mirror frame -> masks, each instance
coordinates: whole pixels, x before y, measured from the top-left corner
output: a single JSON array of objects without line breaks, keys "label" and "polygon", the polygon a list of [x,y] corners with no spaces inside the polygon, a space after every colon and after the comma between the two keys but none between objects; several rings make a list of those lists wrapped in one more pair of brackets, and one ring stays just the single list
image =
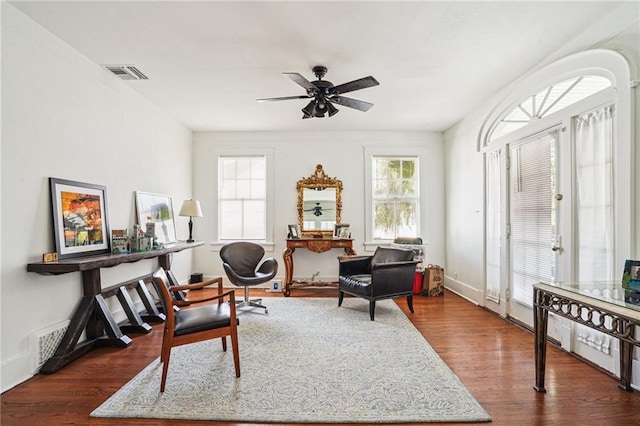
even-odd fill
[{"label": "mirror frame", "polygon": [[321,164],[317,164],[314,174],[308,177],[300,179],[297,183],[298,200],[297,204],[298,214],[298,223],[300,227],[302,236],[305,237],[321,235],[324,238],[333,236],[333,229],[329,230],[305,230],[303,225],[304,223],[304,200],[303,193],[306,188],[314,189],[321,188],[336,188],[336,194],[335,206],[336,212],[336,224],[341,224],[342,196],[342,181],[336,178],[327,176]]}]

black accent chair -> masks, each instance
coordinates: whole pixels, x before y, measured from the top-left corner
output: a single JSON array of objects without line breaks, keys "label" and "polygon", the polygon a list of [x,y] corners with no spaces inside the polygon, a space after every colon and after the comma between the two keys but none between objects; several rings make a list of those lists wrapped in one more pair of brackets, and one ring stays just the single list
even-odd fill
[{"label": "black accent chair", "polygon": [[417,262],[414,258],[414,252],[410,250],[378,247],[373,256],[339,256],[339,294],[338,307],[342,304],[345,293],[369,300],[370,319],[374,322],[375,308],[375,302],[379,300],[406,296],[409,309],[414,312],[412,303],[413,295],[413,286]]},{"label": "black accent chair", "polygon": [[261,245],[249,242],[235,242],[223,246],[220,251],[220,256],[223,261],[223,266],[227,276],[233,285],[244,287],[244,299],[236,302],[238,308],[245,307],[255,307],[264,309],[266,314],[268,312],[267,308],[261,304],[262,299],[249,299],[249,287],[267,282],[274,278],[278,269],[278,262],[273,258],[267,258],[260,264],[265,252],[264,248]]},{"label": "black accent chair", "polygon": [[226,336],[230,336],[236,377],[240,377],[240,371],[237,328],[238,322],[236,315],[235,294],[232,290],[205,299],[210,300],[217,299],[217,303],[206,304],[201,306],[175,310],[173,308],[174,301],[170,292],[179,291],[178,286],[171,286],[164,269],[160,267],[153,273],[152,282],[163,306],[166,315],[160,359],[163,364],[160,391],[164,393],[170,359],[171,349],[177,346],[221,337],[223,351],[227,350]]}]

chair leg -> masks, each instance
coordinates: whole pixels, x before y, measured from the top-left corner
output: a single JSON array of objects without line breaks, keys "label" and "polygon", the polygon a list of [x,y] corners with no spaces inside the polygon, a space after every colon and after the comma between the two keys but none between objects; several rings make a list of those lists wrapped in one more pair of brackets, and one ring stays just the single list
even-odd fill
[{"label": "chair leg", "polygon": [[161,349],[161,354],[160,361],[161,363],[165,361],[165,355],[166,357],[165,351],[165,347],[166,343],[169,338],[168,334],[168,330],[165,328],[163,332],[163,337]]},{"label": "chair leg", "polygon": [[369,308],[371,321],[374,321],[375,309],[375,300],[371,300],[369,304]]},{"label": "chair leg", "polygon": [[161,358],[163,363],[163,367],[161,380],[160,393],[164,392],[167,376],[171,351],[171,346],[167,346],[165,349],[164,345],[162,349],[162,354]]},{"label": "chair leg", "polygon": [[240,377],[241,373],[240,372],[240,366],[239,351],[238,342],[237,329],[233,327],[231,334],[231,342],[233,354],[236,377]]},{"label": "chair leg", "polygon": [[249,297],[249,290],[248,286],[244,286],[243,299],[236,302],[236,308],[248,307],[252,307],[261,308],[265,310],[265,314],[268,313],[267,307],[261,304],[262,299],[255,299],[251,300]]},{"label": "chair leg", "polygon": [[222,344],[222,348],[226,353],[227,349],[227,345],[226,336],[222,336],[224,337],[221,337]]},{"label": "chair leg", "polygon": [[408,306],[410,310],[411,313],[414,313],[413,305],[412,300],[413,302],[413,297],[414,296],[411,295],[407,296],[407,300]]},{"label": "chair leg", "polygon": [[344,292],[339,290],[338,307],[340,307],[343,301],[344,296]]}]

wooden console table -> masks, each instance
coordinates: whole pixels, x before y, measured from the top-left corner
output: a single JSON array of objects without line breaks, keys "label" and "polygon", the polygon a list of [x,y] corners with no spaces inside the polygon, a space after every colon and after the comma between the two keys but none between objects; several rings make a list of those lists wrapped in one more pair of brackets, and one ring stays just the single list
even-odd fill
[{"label": "wooden console table", "polygon": [[[55,353],[40,369],[40,373],[52,373],[59,370],[65,365],[99,346],[108,346],[127,347],[133,341],[122,331],[147,333],[152,329],[137,311],[126,289],[126,285],[137,285],[137,290],[147,310],[145,318],[148,321],[163,321],[164,317],[151,301],[147,290],[143,279],[136,279],[113,288],[101,289],[100,269],[157,257],[159,266],[170,270],[170,254],[203,245],[202,241],[189,243],[181,242],[162,249],[128,254],[113,254],[67,259],[52,263],[41,262],[27,264],[27,271],[47,275],[57,275],[75,272],[82,272],[83,296],[70,321],[68,328]],[[129,319],[129,324],[119,327],[112,316],[104,297],[117,295]],[[80,344],[76,344],[84,330],[88,339]]]},{"label": "wooden console table", "polygon": [[623,288],[619,283],[591,283],[577,284],[559,283],[549,284],[539,283],[534,285],[535,371],[535,391],[546,392],[544,385],[545,373],[546,345],[548,314],[550,312],[620,339],[620,378],[619,387],[625,390],[631,391],[633,345],[640,347],[640,341],[635,336],[635,327],[640,326],[640,292],[633,293],[628,289]]},{"label": "wooden console table", "polygon": [[294,266],[293,259],[293,254],[296,248],[304,248],[312,252],[319,253],[325,252],[335,248],[343,248],[346,255],[355,255],[356,253],[353,249],[353,239],[316,238],[303,238],[299,239],[287,239],[286,248],[283,255],[285,270],[284,296],[288,297],[293,286],[300,288],[304,287],[337,286],[337,282],[324,282],[298,281],[292,282]]}]

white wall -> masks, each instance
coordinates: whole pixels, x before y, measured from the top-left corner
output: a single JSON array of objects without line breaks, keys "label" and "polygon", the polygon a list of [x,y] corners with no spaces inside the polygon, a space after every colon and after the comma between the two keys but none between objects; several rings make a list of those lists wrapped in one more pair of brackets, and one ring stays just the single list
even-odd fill
[{"label": "white wall", "polygon": [[[30,377],[32,373],[32,354],[28,339],[33,332],[70,318],[81,296],[81,274],[75,273],[56,276],[43,276],[25,271],[27,263],[41,260],[43,253],[54,250],[48,178],[55,177],[107,186],[110,226],[116,228],[132,227],[135,220],[134,190],[140,190],[171,195],[178,210],[182,200],[191,196],[192,135],[190,131],[141,97],[125,84],[85,58],[11,6],[2,1],[2,196],[1,323],[1,387],[3,391]],[[152,272],[157,262],[147,260],[103,270],[101,283],[105,287]],[[187,277],[191,267],[192,254],[187,251],[173,255],[174,268],[180,278]],[[178,236],[186,240],[186,226],[178,226]]]},{"label": "white wall", "polygon": [[[338,178],[343,182],[342,209],[342,223],[350,223],[356,253],[365,254],[364,242],[365,234],[364,218],[365,206],[364,181],[364,147],[376,147],[387,146],[394,150],[403,147],[420,156],[421,166],[421,195],[425,201],[421,214],[421,237],[429,243],[427,262],[444,265],[444,222],[443,149],[442,135],[438,133],[386,132],[232,132],[227,133],[196,133],[194,137],[194,195],[206,206],[214,206],[212,186],[215,182],[215,150],[226,147],[243,148],[267,147],[272,149],[275,169],[274,177],[275,181],[274,201],[275,209],[273,251],[267,254],[276,258],[279,263],[278,279],[283,279],[285,272],[282,258],[287,232],[287,225],[297,223],[297,181],[312,174],[317,164],[322,164],[327,175]],[[334,249],[329,252],[318,254],[298,249],[294,254],[294,279],[308,279],[317,271],[323,279],[337,279],[337,263],[336,256],[343,253]],[[194,266],[207,276],[222,276],[226,279],[216,247],[209,246],[205,249],[197,250]],[[212,243],[215,222],[205,217],[199,219],[194,225],[198,238]]]},{"label": "white wall", "polygon": [[[477,136],[483,121],[492,108],[516,89],[526,76],[524,76],[481,105],[461,122],[445,132],[446,194],[446,286],[480,305],[485,305],[483,256],[484,248],[483,187],[483,157],[477,150]],[[623,86],[632,83],[622,80],[618,91],[621,105],[632,98],[631,117],[618,117],[616,133],[624,141],[631,135],[631,149],[629,157],[623,155],[617,161],[618,168],[614,173],[625,178],[615,190],[627,197],[626,188],[630,185],[630,200],[623,199],[619,204],[625,205],[625,209],[619,209],[618,216],[626,218],[625,228],[619,236],[619,245],[625,248],[624,253],[616,253],[619,259],[629,258],[640,259],[640,134],[638,107],[640,103],[640,87],[631,90],[631,95],[626,94],[628,89]],[[640,21],[637,4],[629,4],[625,13],[618,12],[615,17],[609,16],[592,31],[586,31],[584,36],[559,50],[548,62],[593,48],[610,49],[621,53],[629,63],[631,81],[640,80],[639,66],[640,62]],[[617,353],[607,356],[590,357],[584,349],[575,347],[563,341],[563,348],[578,353],[610,371],[618,363]],[[640,382],[640,362],[638,358],[640,352],[635,350],[633,385],[637,386]],[[620,62],[612,59],[609,68],[618,67]],[[622,275],[623,262],[619,260],[619,276]],[[567,328],[571,326],[569,320],[562,320]],[[460,171],[459,164],[465,164],[464,168]],[[540,69],[549,64],[540,64]],[[529,75],[537,71],[530,70]],[[616,113],[621,114],[622,107]]]},{"label": "white wall", "polygon": [[[477,150],[477,138],[482,122],[494,106],[504,98],[519,82],[516,81],[486,101],[459,123],[445,132],[446,208],[446,265],[445,269],[447,286],[478,304],[484,304],[484,270],[483,266],[484,234],[483,199],[483,157]],[[638,7],[629,3],[628,7],[616,11],[614,15],[605,17],[602,22],[585,32],[582,37],[569,43],[550,58],[549,62],[592,47],[606,48],[619,51],[629,60],[632,70],[632,79],[639,79],[638,66],[640,62],[639,41]],[[631,231],[631,252],[625,255],[634,258],[640,257],[640,215],[635,213],[635,227]],[[636,169],[633,176],[635,200],[636,212],[640,212],[640,174]],[[640,164],[640,152],[636,128],[634,155],[636,159],[636,164]],[[633,113],[632,122],[637,126],[639,121],[636,109]],[[638,102],[639,90],[635,89],[636,105]],[[529,75],[536,71],[531,69]],[[453,276],[457,271],[457,279]],[[547,64],[542,63],[539,68]]]}]

